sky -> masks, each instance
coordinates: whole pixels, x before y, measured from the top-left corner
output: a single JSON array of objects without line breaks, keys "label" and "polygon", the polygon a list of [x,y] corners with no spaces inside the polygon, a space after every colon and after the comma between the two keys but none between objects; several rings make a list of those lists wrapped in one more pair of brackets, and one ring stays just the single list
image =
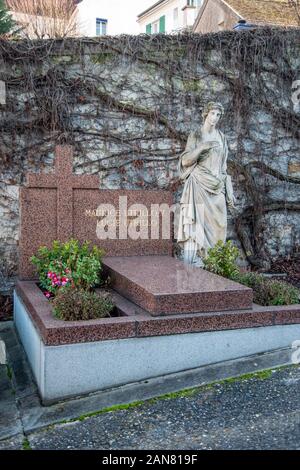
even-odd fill
[{"label": "sky", "polygon": [[101,2],[109,4],[113,11],[117,10],[119,15],[123,18],[124,22],[124,33],[139,33],[140,31],[139,26],[136,22],[137,15],[141,13],[145,10],[152,5],[156,3],[157,0],[98,0]]}]

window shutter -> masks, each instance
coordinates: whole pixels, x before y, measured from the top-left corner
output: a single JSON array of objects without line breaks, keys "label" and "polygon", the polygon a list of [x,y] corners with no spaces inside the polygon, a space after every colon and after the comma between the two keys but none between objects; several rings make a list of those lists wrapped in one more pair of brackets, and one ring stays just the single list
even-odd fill
[{"label": "window shutter", "polygon": [[161,33],[165,33],[165,15],[161,17],[160,16],[159,23],[159,32]]},{"label": "window shutter", "polygon": [[146,25],[146,34],[151,34],[152,30],[152,25],[150,24],[152,23]]}]

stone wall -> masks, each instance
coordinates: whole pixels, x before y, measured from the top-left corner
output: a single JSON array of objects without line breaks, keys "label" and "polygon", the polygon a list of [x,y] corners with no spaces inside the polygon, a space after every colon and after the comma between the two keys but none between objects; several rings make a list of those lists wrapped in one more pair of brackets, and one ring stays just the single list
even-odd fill
[{"label": "stone wall", "polygon": [[6,82],[6,103],[0,106],[0,292],[9,289],[17,273],[19,213],[19,187],[24,185],[26,171],[52,171],[55,144],[67,142],[75,146],[74,172],[101,175],[101,188],[172,189],[178,201],[181,191],[178,181],[177,163],[190,131],[200,125],[203,105],[210,100],[222,102],[227,112],[220,126],[229,139],[230,149],[229,169],[238,199],[237,214],[229,216],[229,235],[243,250],[245,261],[257,265],[295,252],[300,241],[300,209],[299,115],[293,109],[291,98],[293,81],[300,79],[300,52],[299,30],[260,30],[241,33],[229,32],[207,35],[113,37],[59,41],[25,42],[0,42],[0,79]]}]

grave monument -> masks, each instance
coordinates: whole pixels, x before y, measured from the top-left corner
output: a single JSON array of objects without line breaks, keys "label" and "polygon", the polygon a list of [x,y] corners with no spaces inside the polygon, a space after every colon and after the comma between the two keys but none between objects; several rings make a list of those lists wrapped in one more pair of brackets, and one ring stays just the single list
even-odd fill
[{"label": "grave monument", "polygon": [[[251,289],[176,259],[172,255],[173,234],[171,229],[173,197],[170,191],[126,190],[101,190],[97,176],[78,176],[73,173],[73,149],[69,146],[58,146],[55,153],[55,170],[48,174],[29,174],[20,194],[20,257],[19,278],[14,295],[14,321],[27,355],[43,402],[50,403],[71,397],[178,372],[287,346],[300,336],[300,306],[263,307],[252,304],[253,294]],[[51,245],[54,239],[64,241],[72,237],[82,242],[88,240],[105,250],[104,270],[111,278],[111,291],[119,316],[94,320],[65,322],[54,317],[51,304],[39,288],[30,259],[41,245]]]}]

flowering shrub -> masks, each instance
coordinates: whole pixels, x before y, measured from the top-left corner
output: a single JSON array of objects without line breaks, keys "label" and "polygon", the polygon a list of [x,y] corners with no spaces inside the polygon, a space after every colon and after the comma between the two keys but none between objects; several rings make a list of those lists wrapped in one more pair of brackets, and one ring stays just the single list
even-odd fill
[{"label": "flowering shrub", "polygon": [[66,321],[76,321],[89,320],[98,318],[109,317],[114,307],[113,303],[110,296],[100,295],[99,293],[87,291],[82,289],[67,287],[60,289],[52,302],[53,307],[56,318]]},{"label": "flowering shrub", "polygon": [[57,292],[58,288],[62,287],[69,286],[75,287],[75,283],[73,279],[71,270],[67,266],[66,268],[64,263],[60,261],[54,261],[49,264],[47,275],[47,279],[40,279],[40,283],[42,287],[46,289],[45,295],[48,299]]},{"label": "flowering shrub", "polygon": [[44,246],[39,248],[37,255],[31,257],[31,262],[35,265],[41,286],[45,291],[46,298],[49,298],[55,295],[61,287],[67,287],[78,288],[88,290],[100,283],[101,261],[104,252],[95,246],[91,248],[89,242],[85,242],[81,245],[77,240],[72,239],[65,243],[61,243],[58,241],[54,241],[50,249]]}]

